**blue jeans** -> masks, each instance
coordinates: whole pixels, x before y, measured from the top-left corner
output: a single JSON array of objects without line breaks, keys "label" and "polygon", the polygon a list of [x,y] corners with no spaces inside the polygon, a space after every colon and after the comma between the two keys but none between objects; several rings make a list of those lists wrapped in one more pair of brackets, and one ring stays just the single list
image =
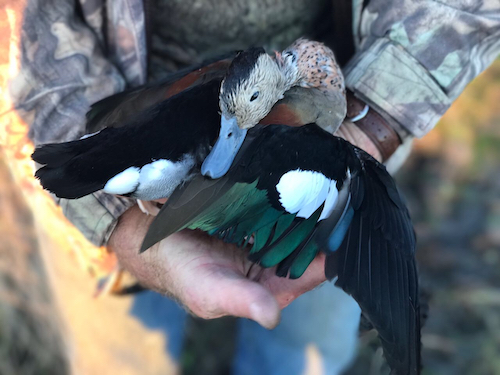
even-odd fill
[{"label": "blue jeans", "polygon": [[[232,371],[234,375],[288,375],[314,373],[333,375],[339,374],[351,363],[356,351],[360,311],[359,307],[353,299],[331,283],[325,283],[320,287],[301,296],[282,312],[281,322],[277,328],[268,330],[249,320],[240,319],[238,323],[238,340]],[[162,331],[168,338],[165,350],[172,358],[179,359],[182,350],[187,313],[174,302],[153,292],[147,291],[136,296],[131,312],[149,328]]]}]

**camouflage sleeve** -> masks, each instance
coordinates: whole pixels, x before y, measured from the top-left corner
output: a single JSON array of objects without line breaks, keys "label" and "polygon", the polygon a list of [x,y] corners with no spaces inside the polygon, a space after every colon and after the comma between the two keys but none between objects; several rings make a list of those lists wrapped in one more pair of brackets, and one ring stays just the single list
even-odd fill
[{"label": "camouflage sleeve", "polygon": [[403,0],[374,0],[366,1],[354,0],[353,25],[358,51],[345,70],[347,86],[363,99],[415,136],[420,137],[429,132],[469,82],[489,65],[500,54],[500,0],[427,0],[423,1]]},{"label": "camouflage sleeve", "polygon": [[[94,17],[94,25],[90,26],[83,21],[81,5],[71,0],[27,0],[21,33],[21,72],[11,83],[11,93],[19,113],[29,126],[29,135],[35,145],[51,142],[60,142],[75,139],[83,135],[85,127],[85,116],[90,104],[125,88],[125,80],[116,67],[104,57],[103,37],[96,32],[99,28],[99,17]],[[69,220],[94,244],[100,246],[106,242],[119,216],[133,203],[129,200],[123,199],[101,193],[97,193],[77,200],[63,200],[59,202]],[[94,14],[99,14],[100,9],[94,9]]]}]

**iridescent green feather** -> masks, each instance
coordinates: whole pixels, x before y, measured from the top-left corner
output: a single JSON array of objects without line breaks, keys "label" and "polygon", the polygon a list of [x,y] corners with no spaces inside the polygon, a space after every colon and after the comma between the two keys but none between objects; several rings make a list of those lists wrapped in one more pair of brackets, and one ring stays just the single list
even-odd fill
[{"label": "iridescent green feather", "polygon": [[[264,211],[258,219],[252,218],[242,221],[237,224],[236,229],[229,241],[235,243],[242,243],[241,239],[247,237],[249,233],[255,234],[255,240],[251,252],[256,252],[266,243],[268,238],[271,233],[272,227],[283,213],[284,212],[276,210],[272,207],[268,207],[266,211]],[[257,245],[262,240],[263,241],[261,246]]]},{"label": "iridescent green feather", "polygon": [[[245,243],[249,236],[254,235],[254,241],[250,254],[250,258],[256,260],[264,267],[272,267],[280,263],[292,253],[312,232],[322,210],[318,209],[309,219],[296,218],[296,214],[290,214],[272,207],[269,202],[266,191],[257,189],[257,180],[252,183],[235,183],[226,193],[216,200],[184,226],[184,228],[199,229],[222,238],[227,242],[239,244]],[[311,242],[306,245],[292,262],[290,268],[290,277],[296,278],[300,276],[314,258],[318,250],[316,245]]]},{"label": "iridescent green feather", "polygon": [[290,269],[290,278],[293,279],[299,278],[302,275],[318,253],[319,249],[317,245],[314,241],[310,241],[300,253],[295,260],[292,265]]},{"label": "iridescent green feather", "polygon": [[[272,267],[283,261],[288,256],[310,235],[314,228],[321,212],[321,210],[317,210],[312,216],[307,219],[295,219],[297,220],[301,220],[297,227],[278,242],[276,241],[280,238],[275,235],[270,245],[271,249],[261,258],[261,264],[265,267]],[[301,259],[301,263],[307,260],[307,257]],[[297,258],[293,264],[297,263]],[[291,214],[286,216],[292,216]],[[301,268],[299,265],[297,268]],[[310,263],[310,261],[306,266]]]},{"label": "iridescent green feather", "polygon": [[242,183],[235,183],[228,192],[218,199],[199,215],[184,227],[192,229],[199,229],[213,234],[220,231],[225,230],[237,224],[238,222],[247,220],[260,215],[262,211],[267,209],[269,205],[266,191],[256,189],[257,181],[250,184]]}]

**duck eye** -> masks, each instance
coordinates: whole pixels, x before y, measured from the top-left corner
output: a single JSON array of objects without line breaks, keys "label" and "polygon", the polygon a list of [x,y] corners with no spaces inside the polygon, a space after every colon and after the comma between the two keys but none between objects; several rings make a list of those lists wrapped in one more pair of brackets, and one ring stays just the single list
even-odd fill
[{"label": "duck eye", "polygon": [[257,91],[254,93],[253,94],[250,99],[250,101],[253,101],[257,99],[259,95],[259,91]]}]

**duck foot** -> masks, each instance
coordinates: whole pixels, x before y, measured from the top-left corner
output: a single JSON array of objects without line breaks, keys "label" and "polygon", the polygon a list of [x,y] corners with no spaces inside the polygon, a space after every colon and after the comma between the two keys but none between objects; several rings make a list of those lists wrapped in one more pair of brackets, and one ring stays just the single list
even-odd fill
[{"label": "duck foot", "polygon": [[155,201],[144,201],[139,199],[138,198],[137,203],[142,212],[146,214],[147,215],[157,216],[163,204],[159,203]]}]

